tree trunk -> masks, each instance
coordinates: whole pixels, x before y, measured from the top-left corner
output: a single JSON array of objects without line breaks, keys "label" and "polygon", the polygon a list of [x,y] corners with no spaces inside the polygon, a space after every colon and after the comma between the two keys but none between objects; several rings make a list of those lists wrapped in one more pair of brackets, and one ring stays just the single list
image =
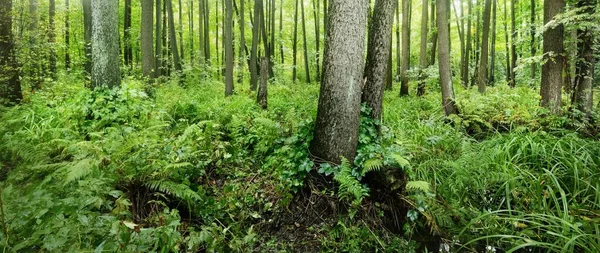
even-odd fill
[{"label": "tree trunk", "polygon": [[[594,33],[591,27],[588,26],[577,30],[578,38],[578,60],[576,64],[575,87],[572,99],[572,105],[578,110],[584,114],[586,119],[589,119],[591,115],[593,107],[593,78],[595,58],[594,41]],[[576,7],[581,8],[580,14],[586,17],[587,21],[591,23],[593,22],[590,17],[592,17],[598,0],[579,0]]]},{"label": "tree trunk", "polygon": [[364,72],[366,79],[364,88],[362,95],[362,102],[367,104],[371,109],[371,117],[376,120],[381,121],[382,117],[382,111],[383,93],[387,78],[387,74],[389,66],[389,54],[391,46],[392,29],[395,5],[396,0],[377,0],[375,3],[374,14],[371,21],[368,34],[367,60]]},{"label": "tree trunk", "polygon": [[245,0],[241,0],[240,3],[239,21],[240,33],[240,37],[239,58],[239,63],[238,83],[243,83],[244,69],[244,62],[246,61],[245,46],[246,48],[245,35]]},{"label": "tree trunk", "polygon": [[313,0],[313,12],[315,27],[315,45],[316,49],[315,54],[317,77],[315,78],[320,79],[321,74],[320,73],[320,65],[319,61],[320,53],[320,31],[319,4],[319,0]]},{"label": "tree trunk", "polygon": [[173,62],[174,67],[177,72],[181,72],[182,70],[182,66],[181,61],[179,57],[179,52],[177,44],[176,34],[172,4],[172,0],[165,0],[166,2],[168,14],[169,32],[169,40]]},{"label": "tree trunk", "polygon": [[84,27],[85,55],[84,67],[87,78],[91,78],[92,64],[91,58],[92,52],[92,40],[91,42],[92,34],[92,27],[91,0],[82,0],[83,13]]},{"label": "tree trunk", "polygon": [[431,50],[430,65],[434,65],[437,54],[436,52],[438,44],[438,36],[436,11],[436,6],[435,1],[432,1],[431,6],[431,12],[429,13],[432,13],[431,18],[431,25],[433,29],[431,40],[431,44],[432,46]]},{"label": "tree trunk", "polygon": [[292,78],[294,83],[296,82],[297,76],[297,54],[298,28],[298,14],[299,0],[295,0],[294,17],[294,31],[292,44],[293,50],[293,70]]},{"label": "tree trunk", "polygon": [[260,85],[258,89],[257,96],[257,102],[262,109],[267,109],[268,105],[268,90],[267,85],[268,87],[269,71],[269,61],[266,57],[262,57],[261,62],[260,81]]},{"label": "tree trunk", "polygon": [[453,114],[458,114],[458,110],[455,104],[455,100],[453,86],[451,78],[450,57],[450,39],[448,7],[448,0],[438,0],[436,3],[437,18],[438,42],[439,53],[438,58],[439,71],[442,94],[442,104],[446,116]]},{"label": "tree trunk", "polygon": [[190,48],[190,62],[193,67],[195,63],[194,40],[194,2],[193,0],[189,0],[188,5],[189,9],[188,16],[189,36]]},{"label": "tree trunk", "polygon": [[305,15],[304,7],[304,3],[302,2],[301,1],[300,5],[302,20],[303,40],[303,52],[304,56],[305,74],[306,82],[309,83],[311,82],[310,75],[308,52],[307,37]]},{"label": "tree trunk", "polygon": [[156,52],[154,69],[155,71],[155,77],[159,77],[163,75],[162,52],[163,54],[162,35],[161,37],[163,29],[162,24],[163,23],[162,18],[162,5],[161,0],[156,0],[156,7],[155,14],[156,18],[155,31],[155,48]]},{"label": "tree trunk", "polygon": [[283,0],[280,0],[280,4],[279,23],[279,44],[280,48],[281,64],[284,64],[285,62],[285,58],[283,42]]},{"label": "tree trunk", "polygon": [[310,146],[311,154],[321,160],[339,164],[343,156],[350,161],[354,160],[358,143],[358,131],[360,120],[360,108],[361,88],[363,79],[364,63],[363,54],[365,46],[368,1],[364,0],[349,1],[345,0],[331,0],[328,15],[329,24],[326,39],[323,67],[323,82],[321,86],[317,116],[315,126],[314,138]]},{"label": "tree trunk", "polygon": [[[479,72],[480,52],[480,45],[481,23],[481,12],[480,8],[476,8],[475,18],[476,20],[474,48],[474,58],[475,62],[474,63],[475,67],[471,81],[471,86],[473,86],[477,85],[478,76]],[[477,6],[481,5],[481,0],[477,0]]]},{"label": "tree trunk", "polygon": [[131,18],[131,0],[125,0],[124,15],[123,43],[124,45],[123,49],[124,51],[123,53],[125,65],[131,67],[133,59],[133,53],[131,43],[131,31],[130,33],[132,23]]},{"label": "tree trunk", "polygon": [[492,27],[491,36],[492,34],[491,43],[491,48],[490,50],[491,60],[489,68],[489,82],[493,84],[495,81],[495,68],[496,50],[495,52],[496,44],[496,32],[497,10],[497,0],[491,0],[493,1],[492,6]]},{"label": "tree trunk", "polygon": [[142,71],[144,76],[148,78],[152,78],[154,73],[154,67],[155,61],[154,61],[153,38],[153,0],[141,0],[142,15],[141,18],[141,40],[142,62]]},{"label": "tree trunk", "polygon": [[[540,93],[541,95],[541,106],[548,108],[552,114],[560,113],[562,90],[562,85],[563,79],[562,75],[564,62],[563,56],[564,50],[563,41],[564,43],[564,31],[563,27],[560,23],[558,26],[544,31],[543,38],[544,63],[542,66],[542,80]],[[544,23],[546,24],[554,19],[555,17],[563,12],[565,5],[565,0],[544,0]]]},{"label": "tree trunk", "polygon": [[19,67],[15,56],[14,45],[14,37],[12,33],[12,1],[0,1],[0,105],[8,106],[18,104],[22,100],[22,96],[19,75]]},{"label": "tree trunk", "polygon": [[411,0],[402,0],[402,53],[401,66],[400,73],[401,85],[400,96],[409,95],[409,89],[408,82],[407,71],[410,65],[410,20],[411,4]]},{"label": "tree trunk", "polygon": [[400,3],[397,3],[395,7],[396,11],[396,27],[395,31],[396,35],[396,77],[398,82],[400,81],[401,73],[402,60],[401,56],[402,54],[401,50],[402,46],[401,45],[402,39],[400,30],[401,26],[400,13]]},{"label": "tree trunk", "polygon": [[257,89],[258,79],[258,67],[257,69],[258,61],[258,47],[260,38],[260,34],[259,30],[261,26],[261,22],[260,11],[263,7],[262,6],[262,0],[256,0],[254,4],[254,19],[252,33],[253,33],[252,40],[252,45],[250,59],[250,66],[251,77],[250,88],[253,92]]},{"label": "tree trunk", "polygon": [[178,9],[179,27],[178,31],[179,35],[179,39],[180,57],[181,61],[184,61],[185,58],[184,55],[185,50],[184,49],[183,28],[183,13],[182,8],[183,10],[182,1],[180,0],[178,0]]},{"label": "tree trunk", "polygon": [[472,34],[471,36],[472,28],[472,16],[471,18],[472,12],[472,1],[468,0],[467,2],[468,6],[468,14],[464,16],[468,17],[467,18],[467,26],[465,30],[466,38],[465,61],[463,67],[463,72],[462,81],[464,85],[468,87],[469,86],[470,66],[471,55],[472,47]]},{"label": "tree trunk", "polygon": [[508,21],[509,23],[507,16],[508,11],[507,6],[507,2],[510,0],[504,0],[504,24],[505,42],[505,46],[507,54],[506,55],[506,80],[509,85],[511,85],[511,68],[510,53],[509,38]]},{"label": "tree trunk", "polygon": [[216,56],[216,60],[215,62],[218,67],[218,71],[219,75],[222,75],[222,66],[220,63],[220,59],[219,40],[219,23],[220,25],[219,18],[219,3],[222,1],[215,1],[215,35],[214,33],[215,39],[215,47],[216,51],[215,52]]},{"label": "tree trunk", "polygon": [[199,3],[199,8],[198,15],[199,23],[198,30],[199,38],[198,36],[199,44],[199,61],[201,65],[206,64],[205,52],[205,48],[204,41],[205,43],[204,34],[204,18],[205,14],[204,0],[200,0]]},{"label": "tree trunk", "polygon": [[91,9],[92,7],[92,40],[93,44],[92,53],[92,59],[93,63],[92,70],[92,88],[105,87],[114,87],[120,85],[119,52],[119,32],[118,9],[118,0],[92,0]]},{"label": "tree trunk", "polygon": [[481,93],[485,93],[487,82],[487,73],[488,55],[490,24],[490,20],[491,0],[485,0],[485,3],[483,17],[483,30],[481,48],[481,56],[478,77],[478,91]]},{"label": "tree trunk", "polygon": [[427,75],[425,70],[428,66],[427,55],[428,28],[428,0],[422,0],[421,26],[421,39],[419,63],[420,64],[418,89],[417,90],[417,96],[423,96],[425,93],[425,82],[427,78]]},{"label": "tree trunk", "polygon": [[70,26],[69,15],[70,14],[69,7],[69,0],[65,0],[65,32],[64,36],[65,42],[65,68],[66,70],[70,70],[71,66],[70,51],[70,29],[69,24]]},{"label": "tree trunk", "polygon": [[233,94],[234,86],[233,76],[234,60],[234,54],[232,25],[233,21],[233,13],[232,0],[225,0],[226,18],[224,19],[225,23],[225,32],[224,37],[225,49],[224,47],[225,55],[225,66],[225,96],[229,96]]},{"label": "tree trunk", "polygon": [[56,53],[54,49],[56,40],[55,25],[55,19],[56,7],[55,0],[49,0],[49,11],[48,36],[49,50],[50,54],[49,63],[50,76],[54,79],[56,79],[56,74],[57,66],[56,68],[57,60]]},{"label": "tree trunk", "polygon": [[[534,57],[536,54],[535,34],[536,32],[536,0],[531,0],[530,5],[531,3],[531,15],[531,29],[530,34],[531,38],[530,47],[531,57]],[[537,63],[533,62],[531,64],[531,79],[534,80],[536,79],[537,65]]]},{"label": "tree trunk", "polygon": [[515,71],[517,59],[516,44],[517,33],[516,28],[516,20],[515,5],[517,4],[517,0],[512,0],[511,7],[511,24],[512,28],[511,37],[511,59],[510,76],[510,80],[509,84],[512,88],[516,86],[516,76]]}]

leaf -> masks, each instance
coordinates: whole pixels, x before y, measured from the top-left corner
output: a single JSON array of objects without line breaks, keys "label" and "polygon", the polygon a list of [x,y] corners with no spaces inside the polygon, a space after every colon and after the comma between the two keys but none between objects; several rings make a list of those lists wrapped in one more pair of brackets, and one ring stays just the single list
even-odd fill
[{"label": "leaf", "polygon": [[381,169],[381,168],[383,164],[383,160],[379,158],[373,158],[369,159],[364,162],[363,166],[365,169],[365,173],[368,172]]},{"label": "leaf", "polygon": [[405,168],[409,166],[410,164],[410,162],[409,161],[399,154],[392,154],[391,157],[397,162],[400,167]]},{"label": "leaf", "polygon": [[425,192],[429,192],[430,190],[430,183],[425,181],[408,181],[406,185],[406,189],[409,191],[417,191],[417,190]]},{"label": "leaf", "polygon": [[130,229],[134,230],[138,225],[132,222],[128,221],[123,221],[122,223],[127,227]]}]

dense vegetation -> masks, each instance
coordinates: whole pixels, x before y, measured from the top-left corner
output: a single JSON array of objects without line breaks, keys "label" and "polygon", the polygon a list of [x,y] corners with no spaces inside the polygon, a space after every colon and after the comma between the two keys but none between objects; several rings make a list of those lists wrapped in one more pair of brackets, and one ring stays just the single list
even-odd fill
[{"label": "dense vegetation", "polygon": [[[15,100],[14,91],[2,93],[0,110],[0,246],[4,252],[600,252],[600,106],[578,104],[577,96],[597,96],[592,69],[599,64],[586,65],[585,40],[565,45],[575,47],[573,82],[587,87],[565,85],[560,104],[546,103],[540,83],[548,82],[537,73],[545,56],[533,55],[512,66],[509,43],[528,46],[530,42],[525,33],[509,40],[508,30],[485,42],[503,50],[491,67],[502,70],[495,79],[477,69],[481,65],[469,60],[462,33],[459,39],[456,29],[467,16],[475,38],[480,36],[475,24],[486,18],[468,13],[445,13],[458,21],[446,31],[447,41],[458,42],[449,53],[451,66],[432,65],[446,58],[436,54],[427,34],[420,67],[403,66],[402,61],[387,64],[396,48],[393,42],[382,48],[372,46],[372,41],[392,35],[393,11],[381,7],[398,1],[375,0],[367,38],[369,42],[353,58],[361,61],[365,51],[366,66],[351,66],[343,71],[334,63],[337,55],[324,53],[323,45],[340,45],[335,35],[325,38],[326,14],[335,22],[340,14],[334,11],[353,5],[343,0],[266,2],[271,20],[286,20],[275,29],[275,21],[261,29],[278,43],[266,44],[261,50],[260,29],[247,29],[256,52],[243,55],[234,65],[232,52],[218,48],[228,42],[192,43],[195,33],[211,32],[184,25],[182,17],[193,25],[194,10],[201,11],[217,1],[165,1],[165,11],[172,20],[164,21],[166,57],[146,60],[138,56],[142,46],[131,36],[144,29],[134,14],[156,1],[126,1],[120,7],[108,0],[74,3],[80,9],[62,10],[67,35],[87,37],[83,23],[69,25],[69,20],[83,19],[86,3],[91,3],[92,9],[117,9],[126,17],[128,5],[131,32],[123,37],[99,38],[98,34],[89,37],[110,49],[119,48],[116,63],[108,51],[86,53],[86,42],[68,45],[68,37],[48,41],[41,28],[26,21],[38,15],[37,1],[7,1],[19,7],[36,6],[7,19],[26,26],[8,29],[9,33],[24,32],[25,37],[10,37],[16,47],[4,48],[15,56],[0,55],[2,88],[10,87],[16,72],[21,98]],[[357,137],[352,157],[324,158],[328,153],[315,146],[315,139],[331,133],[319,133],[315,129],[330,129],[318,120],[327,88],[351,91],[354,84],[338,84],[344,76],[365,76],[360,108],[333,107],[334,111],[355,111]],[[556,17],[568,31],[596,34],[596,25],[573,22],[582,20],[581,4],[569,4],[565,15]],[[308,36],[304,33],[303,51],[285,34],[312,15]],[[203,18],[231,20],[231,0],[202,14]],[[245,12],[242,3],[262,8],[262,1],[233,1],[236,9]],[[194,60],[190,53],[178,68],[178,55],[192,51],[203,58]],[[307,72],[299,73],[287,57],[293,46],[294,63]],[[231,27],[223,27],[223,37],[233,41]],[[260,9],[245,9],[259,23]],[[429,5],[415,5],[412,19]],[[331,135],[349,138],[350,131],[336,131]],[[385,93],[366,96],[374,86]],[[502,9],[493,4],[494,17],[497,9],[510,12],[505,3]],[[157,47],[150,31],[150,51]],[[296,49],[306,54],[296,63]],[[595,2],[589,22],[596,21]],[[267,45],[280,45],[270,55]],[[397,64],[397,78],[388,75]],[[340,33],[338,22],[331,34]],[[467,7],[464,1],[449,2]],[[555,28],[539,28],[544,33]]]}]

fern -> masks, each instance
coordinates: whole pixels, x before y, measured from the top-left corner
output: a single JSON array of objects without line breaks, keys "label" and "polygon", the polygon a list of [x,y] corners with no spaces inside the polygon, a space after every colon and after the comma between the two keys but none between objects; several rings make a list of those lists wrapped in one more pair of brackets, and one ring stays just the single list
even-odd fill
[{"label": "fern", "polygon": [[89,158],[87,158],[74,163],[69,164],[72,166],[67,166],[63,168],[66,172],[65,184],[78,180],[92,173],[92,169],[94,165],[94,160]]},{"label": "fern", "polygon": [[363,165],[364,171],[365,174],[371,171],[373,171],[380,170],[383,166],[383,160],[379,158],[372,158],[367,160],[366,160]]},{"label": "fern", "polygon": [[421,191],[426,193],[430,191],[430,183],[425,181],[408,181],[406,185],[406,190],[410,192],[413,191]]},{"label": "fern", "polygon": [[158,191],[175,197],[182,201],[189,203],[199,202],[202,201],[202,197],[192,190],[186,185],[166,180],[158,180],[152,181],[143,184],[151,190]]},{"label": "fern", "polygon": [[368,188],[362,185],[357,178],[352,175],[352,169],[348,160],[343,158],[340,166],[339,167],[339,172],[334,176],[334,180],[339,183],[338,197],[342,200],[350,201],[354,204],[359,204],[363,199],[365,197],[369,196]]}]

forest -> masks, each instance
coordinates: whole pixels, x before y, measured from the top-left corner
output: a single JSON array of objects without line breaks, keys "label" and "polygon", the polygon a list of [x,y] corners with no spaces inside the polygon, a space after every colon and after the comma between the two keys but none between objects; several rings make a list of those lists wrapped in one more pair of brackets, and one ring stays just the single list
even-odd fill
[{"label": "forest", "polygon": [[0,0],[0,247],[3,252],[496,252],[600,252],[600,103],[600,79],[593,78],[600,67],[600,7],[597,0],[74,0]]}]

